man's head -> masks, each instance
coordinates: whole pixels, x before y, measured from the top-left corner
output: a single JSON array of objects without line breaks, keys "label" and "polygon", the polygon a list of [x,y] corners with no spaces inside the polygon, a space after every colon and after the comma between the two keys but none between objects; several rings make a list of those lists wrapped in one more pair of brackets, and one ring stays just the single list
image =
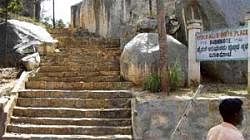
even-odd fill
[{"label": "man's head", "polygon": [[243,103],[240,99],[226,99],[222,101],[219,106],[220,113],[223,118],[224,122],[227,122],[232,124],[236,126],[236,125],[240,125],[243,119],[243,111],[242,107]]}]

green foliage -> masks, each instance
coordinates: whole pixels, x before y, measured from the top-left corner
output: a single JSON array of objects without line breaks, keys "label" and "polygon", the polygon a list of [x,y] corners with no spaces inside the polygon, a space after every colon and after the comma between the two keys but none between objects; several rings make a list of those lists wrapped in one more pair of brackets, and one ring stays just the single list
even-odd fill
[{"label": "green foliage", "polygon": [[62,19],[58,20],[56,22],[56,28],[65,28],[66,25],[64,23]]},{"label": "green foliage", "polygon": [[[7,9],[9,14],[7,15],[10,16],[10,13],[17,14],[19,14],[23,9],[23,4],[22,0],[10,0],[8,1],[8,5]],[[6,9],[7,8],[3,7],[1,8],[0,9],[0,17],[4,18],[5,17]]]},{"label": "green foliage", "polygon": [[50,25],[50,21],[53,20],[49,17],[46,17],[42,20],[44,20],[43,23],[47,29],[49,29],[53,27],[51,23]]},{"label": "green foliage", "polygon": [[149,91],[154,93],[156,92],[160,92],[160,84],[161,86],[160,81],[160,76],[159,78],[158,74],[153,74],[149,75],[146,79],[146,80],[144,84],[144,90],[149,90]]},{"label": "green foliage", "polygon": [[23,4],[22,0],[10,0],[8,6],[8,11],[9,11],[16,14],[20,13],[23,9]]},{"label": "green foliage", "polygon": [[[42,23],[47,27],[45,28],[49,29],[53,28],[52,22],[52,18],[50,17],[45,17],[45,19],[44,17]],[[66,26],[62,19],[58,19],[60,20],[57,20],[55,24],[55,28],[65,28]]]},{"label": "green foliage", "polygon": [[169,68],[169,74],[170,86],[170,90],[177,90],[179,88],[181,81],[181,68],[178,62],[176,60],[176,62],[173,66]]}]

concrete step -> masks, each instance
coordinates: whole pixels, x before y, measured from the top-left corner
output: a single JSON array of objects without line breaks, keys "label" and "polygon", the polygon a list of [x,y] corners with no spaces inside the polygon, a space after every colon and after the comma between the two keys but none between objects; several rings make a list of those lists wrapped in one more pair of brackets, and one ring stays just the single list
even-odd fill
[{"label": "concrete step", "polygon": [[43,72],[39,71],[39,73],[36,73],[36,77],[55,77],[59,78],[72,77],[86,77],[103,76],[120,76],[120,71],[96,71],[80,72],[73,72],[75,71],[69,72],[66,71],[62,72]]},{"label": "concrete step", "polygon": [[82,82],[80,81],[87,82],[119,82],[123,81],[121,76],[87,76],[83,77],[33,77],[29,78],[29,81],[39,81],[56,82]]},{"label": "concrete step", "polygon": [[134,85],[130,82],[55,82],[37,81],[28,81],[30,82],[26,82],[26,89],[44,89],[61,90],[124,90],[129,89]]},{"label": "concrete step", "polygon": [[48,98],[18,98],[17,102],[17,106],[26,107],[54,107],[73,108],[94,108],[92,109],[101,108],[129,108],[131,105],[129,100],[125,98],[107,99],[86,99],[68,98],[52,98],[54,99]]},{"label": "concrete step", "polygon": [[123,108],[103,109],[84,109],[64,108],[53,108],[45,107],[47,108],[41,107],[15,107],[13,111],[13,116],[22,117],[43,117],[68,118],[112,118],[130,118],[131,116],[131,112],[130,108]]},{"label": "concrete step", "polygon": [[107,64],[99,65],[91,64],[93,65],[83,65],[85,66],[77,65],[71,65],[65,66],[61,65],[57,66],[41,66],[39,72],[66,72],[64,71],[72,72],[70,71],[77,72],[83,72],[100,71],[118,71],[120,70],[120,66],[116,64],[112,64],[108,65]]},{"label": "concrete step", "polygon": [[2,139],[3,140],[132,140],[132,136],[130,135],[106,135],[102,136],[86,135],[44,135],[46,134],[41,135],[37,134],[29,134],[11,133],[6,133]]},{"label": "concrete step", "polygon": [[15,124],[24,124],[43,125],[67,125],[86,126],[131,126],[131,119],[129,118],[109,119],[111,118],[59,118],[37,117],[16,117],[12,116],[11,118],[11,122]]},{"label": "concrete step", "polygon": [[72,90],[74,91],[68,90],[27,90],[25,91],[20,91],[19,94],[19,98],[68,98],[87,99],[107,99],[126,98],[132,98],[132,95],[130,91],[126,90],[90,90],[78,91]]},{"label": "concrete step", "polygon": [[98,136],[103,135],[113,135],[117,134],[124,135],[131,135],[132,133],[131,129],[132,130],[131,126],[120,127],[108,126],[86,126],[64,125],[39,125],[21,124],[11,124],[7,126],[7,131],[10,132],[14,133],[33,134],[47,134],[66,135],[94,135]]}]

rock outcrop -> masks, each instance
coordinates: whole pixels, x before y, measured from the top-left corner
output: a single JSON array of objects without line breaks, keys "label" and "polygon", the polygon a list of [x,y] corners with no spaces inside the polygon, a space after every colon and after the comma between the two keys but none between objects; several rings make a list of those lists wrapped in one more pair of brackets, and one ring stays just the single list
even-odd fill
[{"label": "rock outcrop", "polygon": [[[134,1],[130,0],[118,0],[120,1],[114,0],[84,0],[79,4],[72,7],[72,18],[76,15],[80,15],[80,18],[76,19],[75,17],[73,22],[74,27],[81,27],[89,30],[89,31],[105,37],[119,37],[123,36],[126,31],[127,27],[131,25],[135,27],[139,20],[143,19],[146,17],[153,17],[156,13],[156,0],[138,0]],[[171,7],[167,5],[174,5],[174,1],[174,0],[166,2],[166,6]],[[168,13],[173,13],[174,9],[173,10],[174,6],[172,8],[168,8]],[[73,10],[80,6],[81,4],[81,8],[79,12],[79,10]]]},{"label": "rock outcrop", "polygon": [[[0,34],[0,61],[0,65],[11,66],[16,66],[21,63],[25,66],[27,66],[26,69],[29,69],[35,65],[39,65],[40,61],[40,58],[38,54],[36,55],[33,55],[37,53],[36,47],[41,44],[44,43],[54,43],[55,41],[45,29],[39,26],[32,24],[33,23],[24,22],[16,20],[9,20],[7,24],[7,27],[5,23],[0,23],[0,30],[3,34]],[[7,47],[6,44],[6,38],[7,40]],[[5,36],[7,33],[7,37]]]},{"label": "rock outcrop", "polygon": [[[121,57],[121,73],[124,78],[128,80],[132,81],[136,84],[143,84],[146,77],[151,74],[154,73],[158,73],[159,69],[159,54],[158,35],[155,33],[143,33],[139,34],[128,43],[124,48],[124,50]],[[168,54],[169,66],[171,66],[177,63],[181,66],[181,85],[185,85],[187,78],[187,47],[175,39],[171,36],[167,36],[168,42]]]}]

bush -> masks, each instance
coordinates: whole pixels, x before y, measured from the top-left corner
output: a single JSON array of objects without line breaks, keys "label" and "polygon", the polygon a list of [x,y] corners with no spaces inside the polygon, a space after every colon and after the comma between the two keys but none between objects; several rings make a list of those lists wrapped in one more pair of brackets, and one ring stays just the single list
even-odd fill
[{"label": "bush", "polygon": [[169,74],[170,86],[170,90],[176,90],[180,87],[181,79],[181,69],[180,65],[176,62],[173,66],[169,68]]},{"label": "bush", "polygon": [[147,77],[145,82],[144,85],[144,90],[149,90],[149,91],[154,93],[156,92],[160,92],[160,84],[161,86],[160,81],[160,76],[159,78],[158,74],[151,74],[151,75]]}]

